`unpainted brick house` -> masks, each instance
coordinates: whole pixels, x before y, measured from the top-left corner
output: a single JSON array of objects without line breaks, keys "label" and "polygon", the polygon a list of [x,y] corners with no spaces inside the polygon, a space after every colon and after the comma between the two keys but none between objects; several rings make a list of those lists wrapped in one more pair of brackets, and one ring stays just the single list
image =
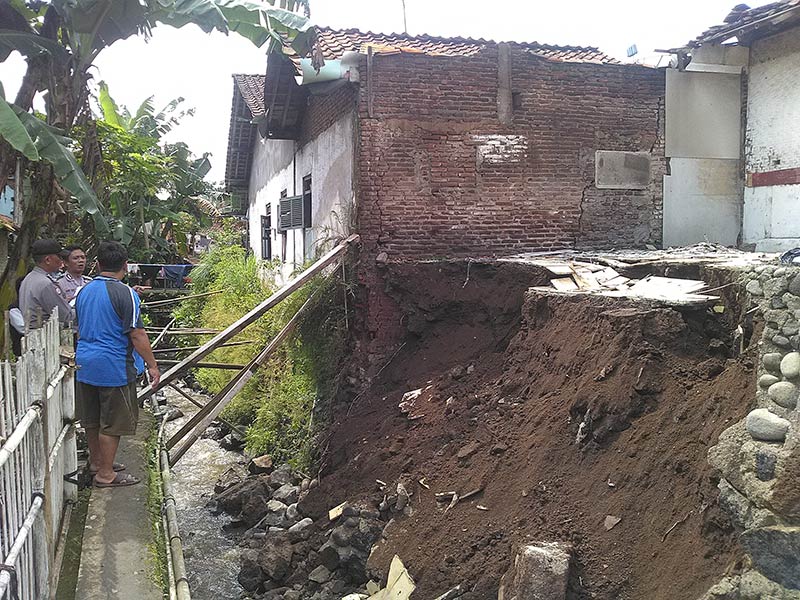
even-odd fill
[{"label": "unpainted brick house", "polygon": [[321,29],[319,37],[326,61],[344,60],[356,66],[341,67],[334,80],[298,85],[294,64],[270,55],[265,75],[235,75],[226,178],[228,189],[248,207],[251,246],[258,256],[297,265],[313,255],[320,243],[347,229],[359,232],[363,243],[363,278],[369,292],[367,327],[379,346],[388,339],[388,322],[398,319],[378,280],[376,261],[498,256],[531,251],[584,247],[605,248],[661,243],[662,229],[664,70],[622,64],[593,48],[388,34]]},{"label": "unpainted brick house", "polygon": [[667,71],[666,149],[670,173],[664,180],[664,245],[681,245],[705,240],[769,251],[781,251],[800,246],[800,89],[800,0],[784,0],[751,9],[739,4],[720,25],[711,28],[683,48],[674,51],[679,56],[675,67]]}]

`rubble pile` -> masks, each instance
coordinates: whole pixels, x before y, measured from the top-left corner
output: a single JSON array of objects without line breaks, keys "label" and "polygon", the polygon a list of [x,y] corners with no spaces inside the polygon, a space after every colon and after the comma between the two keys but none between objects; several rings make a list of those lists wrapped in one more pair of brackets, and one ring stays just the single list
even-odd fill
[{"label": "rubble pile", "polygon": [[391,508],[387,504],[382,515],[377,508],[361,508],[345,504],[316,519],[311,518],[302,506],[308,492],[318,485],[316,481],[295,472],[286,463],[272,470],[271,461],[259,456],[250,463],[251,475],[242,480],[219,481],[215,502],[218,509],[229,513],[235,517],[229,528],[242,532],[240,543],[243,548],[239,581],[251,598],[270,600],[336,600],[352,594],[352,598],[368,598],[367,560],[371,549],[386,525],[386,521],[401,503],[397,498]]}]

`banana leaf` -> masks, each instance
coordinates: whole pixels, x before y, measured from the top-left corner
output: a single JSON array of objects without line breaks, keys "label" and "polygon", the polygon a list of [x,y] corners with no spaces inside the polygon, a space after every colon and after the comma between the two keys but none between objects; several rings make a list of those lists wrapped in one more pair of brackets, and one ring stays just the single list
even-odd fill
[{"label": "banana leaf", "polygon": [[45,53],[49,53],[56,59],[60,61],[66,61],[69,56],[66,50],[61,45],[54,41],[33,33],[28,33],[5,29],[0,29],[0,62],[5,61],[12,51],[17,51],[27,58],[33,57]]},{"label": "banana leaf", "polygon": [[32,161],[39,161],[40,157],[35,144],[19,117],[15,113],[11,104],[7,103],[4,98],[0,97],[0,137],[6,140],[13,148],[21,153],[28,159]]},{"label": "banana leaf", "polygon": [[33,115],[14,105],[10,105],[12,109],[25,128],[28,134],[34,142],[40,158],[52,165],[56,177],[63,188],[72,194],[81,209],[92,217],[98,233],[103,234],[108,233],[108,226],[99,209],[99,202],[95,193],[76,160],[73,154],[66,145],[70,140],[62,135],[58,130],[48,125]]}]

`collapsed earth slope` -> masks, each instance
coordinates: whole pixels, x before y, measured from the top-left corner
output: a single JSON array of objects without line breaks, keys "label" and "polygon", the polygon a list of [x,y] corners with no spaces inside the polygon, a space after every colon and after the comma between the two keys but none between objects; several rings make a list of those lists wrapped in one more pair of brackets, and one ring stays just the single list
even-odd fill
[{"label": "collapsed earth slope", "polygon": [[[462,583],[470,591],[461,598],[493,599],[520,543],[535,541],[570,541],[574,549],[569,598],[674,600],[699,598],[724,572],[740,568],[741,554],[732,525],[718,507],[716,481],[705,456],[722,431],[745,415],[754,394],[753,348],[732,339],[732,306],[721,315],[710,310],[675,310],[624,299],[546,294],[524,291],[547,280],[543,272],[510,264],[474,265],[465,282],[464,265],[394,266],[388,274],[389,288],[406,311],[407,341],[365,394],[341,405],[331,430],[320,485],[309,494],[300,507],[317,519],[338,502],[386,509],[400,481],[411,494],[410,509],[402,513],[381,512],[388,523],[368,562],[371,570],[385,574],[393,554],[399,555],[418,585],[415,597],[431,599]],[[481,491],[448,508],[434,493],[451,491],[461,495]]]}]

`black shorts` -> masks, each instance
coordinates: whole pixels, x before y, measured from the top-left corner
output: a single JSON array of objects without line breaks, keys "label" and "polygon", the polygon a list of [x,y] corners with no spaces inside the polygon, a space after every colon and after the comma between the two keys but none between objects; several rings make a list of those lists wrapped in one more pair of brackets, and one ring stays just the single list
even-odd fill
[{"label": "black shorts", "polygon": [[137,427],[139,407],[137,397],[135,382],[119,387],[105,387],[95,386],[80,382],[76,382],[77,414],[84,428],[99,428],[101,434],[113,436],[134,435]]}]

